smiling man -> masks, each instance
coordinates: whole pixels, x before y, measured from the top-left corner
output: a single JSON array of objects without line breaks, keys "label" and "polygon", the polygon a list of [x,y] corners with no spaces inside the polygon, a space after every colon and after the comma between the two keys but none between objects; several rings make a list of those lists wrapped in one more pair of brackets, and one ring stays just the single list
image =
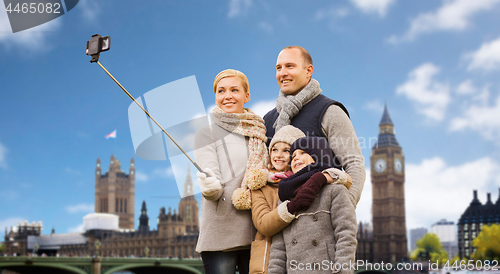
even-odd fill
[{"label": "smiling man", "polygon": [[[283,49],[278,56],[276,64],[276,78],[280,88],[279,96],[276,103],[276,107],[264,116],[268,140],[271,140],[277,130],[286,125],[292,125],[300,129],[307,135],[327,138],[334,155],[336,168],[344,169],[351,177],[353,183],[349,191],[351,201],[355,207],[360,198],[366,175],[360,145],[346,109],[341,103],[321,95],[322,90],[318,81],[312,78],[313,70],[313,61],[308,51],[299,46],[290,46]],[[329,172],[332,177],[336,175]]]}]

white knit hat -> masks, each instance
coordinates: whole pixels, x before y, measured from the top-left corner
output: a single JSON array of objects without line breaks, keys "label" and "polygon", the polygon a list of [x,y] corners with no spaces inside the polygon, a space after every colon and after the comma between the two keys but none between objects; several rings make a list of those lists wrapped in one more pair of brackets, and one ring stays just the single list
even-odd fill
[{"label": "white knit hat", "polygon": [[269,148],[269,153],[271,153],[273,146],[278,142],[283,142],[288,144],[291,146],[297,139],[302,137],[306,137],[306,135],[299,129],[291,125],[286,125],[277,131],[273,137],[270,143]]}]

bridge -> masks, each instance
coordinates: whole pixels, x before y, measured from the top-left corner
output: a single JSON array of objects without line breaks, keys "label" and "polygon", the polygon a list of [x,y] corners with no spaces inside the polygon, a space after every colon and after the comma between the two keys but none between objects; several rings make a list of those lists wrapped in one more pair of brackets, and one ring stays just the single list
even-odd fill
[{"label": "bridge", "polygon": [[[0,274],[2,270],[8,270],[23,274],[110,274],[118,272],[129,271],[138,274],[155,274],[159,273],[186,274],[204,274],[202,259],[174,259],[152,258],[127,258],[99,257],[95,258],[85,257],[0,257]],[[355,270],[355,274],[412,274],[412,271],[392,271],[362,266]]]},{"label": "bridge", "polygon": [[0,257],[0,273],[4,270],[8,270],[23,274],[29,274],[33,273],[40,274],[110,274],[123,271],[129,271],[138,274],[148,273],[149,274],[163,273],[184,274],[204,274],[202,259],[174,259],[152,258],[125,258],[99,257],[95,258],[73,257]]}]

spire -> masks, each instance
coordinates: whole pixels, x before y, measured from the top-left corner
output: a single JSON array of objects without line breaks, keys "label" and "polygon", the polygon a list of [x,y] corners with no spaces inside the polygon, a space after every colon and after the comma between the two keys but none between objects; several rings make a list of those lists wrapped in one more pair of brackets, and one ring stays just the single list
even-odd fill
[{"label": "spire", "polygon": [[495,204],[498,206],[500,206],[500,187],[499,189],[499,195]]},{"label": "spire", "polygon": [[481,204],[477,197],[477,190],[473,190],[473,199],[470,204],[470,206],[475,205],[481,205]]},{"label": "spire", "polygon": [[487,193],[487,201],[485,205],[488,206],[494,205],[493,204],[491,200],[491,194],[489,193]]},{"label": "spire", "polygon": [[147,216],[147,210],[145,201],[143,201],[141,209],[141,214],[146,214]]},{"label": "spire", "polygon": [[379,124],[380,125],[394,125],[390,117],[388,111],[386,103],[384,106],[384,110],[382,118]]},{"label": "spire", "polygon": [[383,114],[381,120],[379,124],[379,133],[377,142],[374,146],[373,148],[386,147],[400,147],[397,141],[395,136],[394,125],[389,115],[388,108],[387,110],[387,105],[385,105]]},{"label": "spire", "polygon": [[188,163],[188,165],[186,179],[184,185],[184,192],[182,197],[184,198],[185,197],[192,196],[193,194],[193,185],[190,173],[190,167]]},{"label": "spire", "polygon": [[473,190],[473,199],[468,207],[464,212],[460,218],[458,224],[459,224],[469,223],[475,220],[476,216],[481,216],[483,213],[483,206],[479,200],[478,199],[477,194],[477,190]]},{"label": "spire", "polygon": [[149,231],[149,218],[147,214],[147,210],[145,201],[143,201],[141,210],[141,214],[139,218],[139,229],[137,229],[141,232],[145,232]]}]

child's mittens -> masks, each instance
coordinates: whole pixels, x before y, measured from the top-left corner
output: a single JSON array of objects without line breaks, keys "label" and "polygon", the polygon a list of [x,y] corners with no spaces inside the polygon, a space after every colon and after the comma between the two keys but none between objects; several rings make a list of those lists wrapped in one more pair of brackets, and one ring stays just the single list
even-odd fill
[{"label": "child's mittens", "polygon": [[327,179],[323,173],[322,172],[318,172],[314,174],[303,184],[303,185],[294,192],[295,196],[300,189],[301,188],[311,188],[313,192],[314,190],[315,195],[317,195],[325,183],[327,183]]},{"label": "child's mittens", "polygon": [[312,188],[305,188],[301,187],[295,191],[296,194],[294,198],[287,204],[287,208],[290,213],[294,214],[299,211],[307,209],[314,201],[316,196],[316,194]]},{"label": "child's mittens", "polygon": [[294,198],[287,204],[290,214],[298,211],[307,209],[312,203],[324,184],[327,182],[327,178],[321,172],[317,172],[300,187],[294,191]]},{"label": "child's mittens", "polygon": [[210,196],[214,195],[217,191],[222,189],[221,183],[220,182],[216,177],[214,173],[208,168],[204,171],[208,173],[210,177],[207,177],[204,173],[198,172],[197,171],[198,183],[202,192],[204,196]]}]

